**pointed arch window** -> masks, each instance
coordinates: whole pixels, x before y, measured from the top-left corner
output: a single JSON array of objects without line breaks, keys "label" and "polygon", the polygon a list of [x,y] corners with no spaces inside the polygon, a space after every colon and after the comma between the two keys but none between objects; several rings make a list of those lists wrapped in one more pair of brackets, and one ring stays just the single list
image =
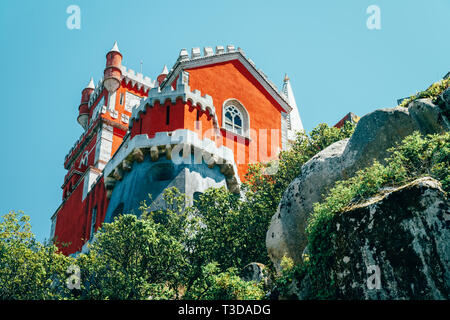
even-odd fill
[{"label": "pointed arch window", "polygon": [[234,106],[230,105],[226,107],[225,113],[225,117],[224,121],[226,129],[239,134],[242,134],[242,115],[240,111]]},{"label": "pointed arch window", "polygon": [[249,129],[249,117],[247,112],[243,105],[238,101],[234,99],[229,99],[224,103],[223,114],[223,127],[227,130],[237,134],[243,136],[247,137]]}]

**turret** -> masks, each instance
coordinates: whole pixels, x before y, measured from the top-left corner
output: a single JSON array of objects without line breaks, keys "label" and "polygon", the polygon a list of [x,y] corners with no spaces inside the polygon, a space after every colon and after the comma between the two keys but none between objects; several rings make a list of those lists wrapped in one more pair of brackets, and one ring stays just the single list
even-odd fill
[{"label": "turret", "polygon": [[93,80],[93,78],[91,78],[89,84],[82,90],[82,94],[81,101],[79,108],[79,114],[77,118],[78,123],[85,129],[87,128],[88,121],[89,117],[89,108],[88,103],[91,95],[95,88]]},{"label": "turret", "polygon": [[166,65],[164,65],[163,71],[161,73],[157,78],[157,79],[159,86],[160,86],[163,81],[164,81],[168,74],[168,70]]},{"label": "turret", "polygon": [[106,63],[106,67],[104,71],[104,87],[111,93],[115,92],[119,88],[121,80],[122,75],[121,66],[122,59],[122,55],[119,50],[116,42],[115,41],[113,48],[107,53],[106,58],[107,59]]}]

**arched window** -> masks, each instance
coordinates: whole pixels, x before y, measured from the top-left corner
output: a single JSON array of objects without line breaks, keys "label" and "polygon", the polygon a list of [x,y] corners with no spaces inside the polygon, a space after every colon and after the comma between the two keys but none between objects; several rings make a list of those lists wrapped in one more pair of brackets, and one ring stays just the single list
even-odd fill
[{"label": "arched window", "polygon": [[225,126],[226,129],[239,134],[242,134],[242,115],[238,109],[234,106],[230,105],[226,107],[224,120]]},{"label": "arched window", "polygon": [[227,130],[243,136],[248,136],[249,126],[249,117],[247,111],[241,103],[235,99],[229,99],[224,103],[223,114],[223,127]]}]

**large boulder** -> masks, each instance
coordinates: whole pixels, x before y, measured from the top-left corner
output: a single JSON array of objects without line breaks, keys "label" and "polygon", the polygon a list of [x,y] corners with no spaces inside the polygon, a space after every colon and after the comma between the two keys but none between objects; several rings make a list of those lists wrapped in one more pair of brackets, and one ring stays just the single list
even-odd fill
[{"label": "large boulder", "polygon": [[414,121],[416,121],[418,126],[423,134],[438,133],[450,130],[450,127],[447,119],[443,114],[441,109],[436,105],[432,103],[431,99],[421,99],[415,100],[408,105],[408,109],[411,116]]},{"label": "large boulder", "polygon": [[276,212],[272,218],[270,226],[266,236],[266,244],[269,256],[274,264],[276,270],[280,270],[281,259],[285,256],[292,258],[296,264],[302,261],[302,254],[307,242],[305,231],[307,221],[313,209],[313,204],[322,200],[323,194],[332,187],[336,181],[351,177],[357,171],[371,165],[375,159],[382,163],[389,156],[388,149],[394,146],[406,137],[416,131],[424,133],[434,133],[448,130],[440,115],[436,116],[437,108],[428,101],[421,101],[412,104],[410,109],[399,107],[388,109],[380,109],[363,116],[358,123],[351,138],[334,143],[319,153],[303,165],[301,174],[290,184],[284,194]]},{"label": "large boulder", "polygon": [[[450,203],[445,193],[440,187],[439,181],[426,177],[373,198],[333,217],[331,244],[333,255],[330,265],[330,283],[334,282],[337,289],[337,298],[348,299],[450,299]],[[299,297],[304,295],[299,284]]]},{"label": "large boulder", "polygon": [[277,214],[272,217],[270,227],[266,237],[266,244],[269,256],[274,264],[276,270],[280,270],[281,260],[285,254],[290,257],[296,262],[300,261],[303,248],[305,248],[307,241],[305,230],[307,217],[312,208],[313,204],[321,199],[321,194],[325,188],[342,177],[340,161],[342,154],[348,142],[348,138],[333,144],[315,156],[302,167],[302,174],[291,183],[285,192],[278,208]]}]

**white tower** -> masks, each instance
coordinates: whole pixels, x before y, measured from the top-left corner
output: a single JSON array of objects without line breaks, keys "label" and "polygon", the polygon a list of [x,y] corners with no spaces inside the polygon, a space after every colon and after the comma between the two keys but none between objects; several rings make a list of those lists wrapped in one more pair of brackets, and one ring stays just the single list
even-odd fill
[{"label": "white tower", "polygon": [[292,107],[292,111],[288,114],[287,121],[288,119],[287,128],[287,138],[289,142],[293,142],[296,137],[296,132],[300,132],[304,131],[303,125],[300,116],[292,88],[290,84],[290,80],[286,73],[284,80],[282,91],[286,97],[290,106]]}]

